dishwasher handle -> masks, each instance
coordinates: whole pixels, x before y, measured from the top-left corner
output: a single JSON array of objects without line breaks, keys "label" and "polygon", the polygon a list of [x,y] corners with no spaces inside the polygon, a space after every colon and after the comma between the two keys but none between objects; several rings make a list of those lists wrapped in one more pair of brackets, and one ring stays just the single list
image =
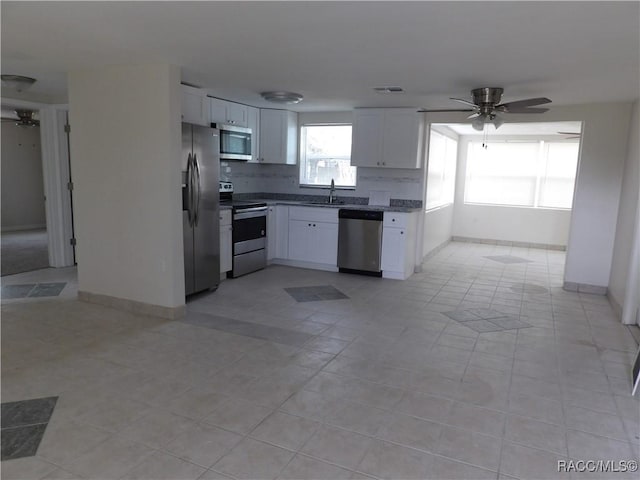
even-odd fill
[{"label": "dishwasher handle", "polygon": [[373,210],[367,210],[345,209],[340,209],[338,213],[339,218],[350,219],[364,220],[379,221],[383,221],[383,211]]}]

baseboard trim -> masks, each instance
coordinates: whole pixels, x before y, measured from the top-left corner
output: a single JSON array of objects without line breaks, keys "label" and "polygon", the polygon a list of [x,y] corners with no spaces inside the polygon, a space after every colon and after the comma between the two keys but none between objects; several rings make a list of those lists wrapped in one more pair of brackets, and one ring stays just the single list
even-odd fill
[{"label": "baseboard trim", "polygon": [[608,286],[603,286],[587,284],[572,282],[565,281],[563,284],[563,290],[573,292],[601,295],[608,295]]},{"label": "baseboard trim", "polygon": [[[434,256],[447,246],[450,242],[451,244],[452,239],[451,238],[446,240],[437,246],[435,247],[426,254],[423,257],[422,262],[424,262],[428,260]],[[418,273],[417,269],[415,273]]]},{"label": "baseboard trim", "polygon": [[622,307],[618,301],[615,298],[609,290],[607,293],[607,297],[609,302],[613,309],[617,317],[621,320],[622,316]]},{"label": "baseboard trim", "polygon": [[2,232],[7,232],[26,231],[46,229],[46,223],[44,224],[34,224],[18,226],[12,226],[6,227],[4,226],[1,228]]},{"label": "baseboard trim", "polygon": [[85,291],[78,291],[78,299],[85,302],[101,305],[132,313],[140,315],[150,316],[174,320],[183,318],[186,314],[186,306],[182,305],[177,307],[169,307],[141,302],[123,298],[100,294],[93,293]]},{"label": "baseboard trim", "polygon": [[544,249],[562,251],[566,251],[566,245],[548,244],[529,242],[509,241],[493,239],[489,239],[458,236],[453,236],[451,240],[457,242],[478,243],[482,244],[528,248]]},{"label": "baseboard trim", "polygon": [[269,265],[270,264],[280,265],[300,268],[304,268],[309,269],[326,271],[333,272],[338,272],[338,267],[334,265],[316,263],[293,260],[275,258],[270,261]]}]

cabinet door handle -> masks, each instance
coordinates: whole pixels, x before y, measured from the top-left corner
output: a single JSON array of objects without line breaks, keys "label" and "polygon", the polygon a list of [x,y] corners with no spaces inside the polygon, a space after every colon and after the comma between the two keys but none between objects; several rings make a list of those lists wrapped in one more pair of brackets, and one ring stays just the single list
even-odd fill
[{"label": "cabinet door handle", "polygon": [[394,219],[393,217],[392,222],[395,222],[395,218]]},{"label": "cabinet door handle", "polygon": [[308,226],[310,227],[311,225],[309,222]]},{"label": "cabinet door handle", "polygon": [[399,233],[402,235],[405,233],[402,231]]},{"label": "cabinet door handle", "polygon": [[313,227],[316,227],[316,224],[313,224]]},{"label": "cabinet door handle", "polygon": [[384,162],[382,162],[383,167],[385,165],[387,164]]}]

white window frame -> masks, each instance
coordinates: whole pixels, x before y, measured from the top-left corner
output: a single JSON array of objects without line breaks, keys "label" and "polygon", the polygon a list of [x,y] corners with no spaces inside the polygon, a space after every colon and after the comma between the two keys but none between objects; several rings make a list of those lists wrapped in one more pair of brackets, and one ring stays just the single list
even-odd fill
[{"label": "white window frame", "polygon": [[578,157],[576,163],[576,171],[573,178],[573,193],[575,193],[575,185],[579,163],[580,147],[578,142],[562,139],[550,139],[530,138],[518,140],[494,140],[487,146],[490,150],[491,144],[500,143],[512,143],[516,144],[521,142],[530,143],[535,143],[538,145],[537,162],[536,166],[537,170],[535,181],[533,201],[531,205],[522,205],[501,203],[481,202],[476,202],[467,200],[467,193],[470,181],[469,164],[469,156],[473,144],[480,144],[484,141],[474,138],[468,141],[467,146],[467,157],[465,161],[465,186],[463,194],[463,203],[469,205],[481,205],[520,208],[530,208],[542,210],[572,210],[573,206],[573,199],[570,207],[553,207],[540,205],[541,187],[542,182],[546,177],[546,173],[544,161],[548,154],[549,144],[557,143],[578,144]]},{"label": "white window frame", "polygon": [[[330,187],[330,184],[314,184],[304,183],[302,180],[302,170],[306,164],[305,151],[306,136],[304,130],[307,127],[320,127],[347,126],[351,127],[353,132],[353,124],[349,122],[313,122],[300,125],[300,136],[298,171],[298,182],[300,188],[313,188],[326,189]],[[356,172],[353,185],[335,185],[335,190],[355,190],[357,183],[357,167],[352,166],[350,167],[356,169]],[[351,152],[349,152],[349,164],[351,157]]]},{"label": "white window frame", "polygon": [[[426,171],[425,194],[424,203],[425,211],[430,211],[439,209],[454,204],[455,200],[456,181],[458,158],[459,146],[460,140],[457,138],[438,129],[432,127],[429,132],[430,137]],[[439,135],[445,139],[445,157],[447,154],[447,150],[446,146],[450,141],[455,143],[455,156],[453,160],[452,178],[448,179],[453,182],[453,190],[450,199],[446,199],[443,203],[439,203],[436,205],[429,206],[427,200],[428,200],[429,184],[429,170],[432,164],[432,154],[431,156],[432,138],[433,134]],[[446,162],[447,158],[445,158],[445,162],[442,174],[442,182],[444,185],[447,169]]]}]

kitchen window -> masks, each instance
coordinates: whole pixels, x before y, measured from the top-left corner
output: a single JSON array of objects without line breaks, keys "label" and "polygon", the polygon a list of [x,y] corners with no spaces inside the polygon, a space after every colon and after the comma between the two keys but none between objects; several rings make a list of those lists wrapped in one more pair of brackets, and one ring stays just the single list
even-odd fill
[{"label": "kitchen window", "polygon": [[434,130],[431,130],[429,144],[425,209],[428,210],[452,204],[454,199],[458,141]]},{"label": "kitchen window", "polygon": [[356,184],[356,176],[357,168],[350,165],[352,126],[348,124],[310,124],[301,126],[300,153],[300,186],[310,187],[329,187],[333,178],[336,187],[349,188],[354,188]]},{"label": "kitchen window", "polygon": [[464,200],[468,204],[483,204],[562,209],[570,209],[572,204],[579,149],[579,142],[570,142],[525,140],[515,141],[492,142],[484,149],[482,142],[471,141],[468,146]]}]

